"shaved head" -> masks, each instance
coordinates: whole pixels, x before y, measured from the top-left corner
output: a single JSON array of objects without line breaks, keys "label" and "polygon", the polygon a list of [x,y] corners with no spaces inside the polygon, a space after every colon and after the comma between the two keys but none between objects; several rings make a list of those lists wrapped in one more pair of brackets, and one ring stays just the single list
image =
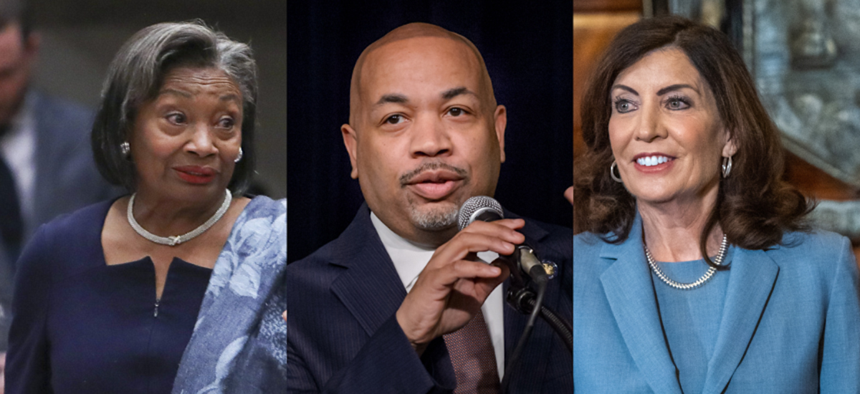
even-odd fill
[{"label": "shaved head", "polygon": [[481,54],[471,41],[462,36],[435,25],[417,22],[401,26],[391,31],[364,49],[357,61],[352,74],[350,89],[350,111],[349,124],[356,128],[358,122],[356,117],[361,111],[362,75],[366,74],[365,66],[375,51],[389,44],[410,39],[432,37],[448,39],[463,45],[473,54],[480,68],[481,76],[481,91],[477,92],[485,102],[487,108],[491,110],[497,107],[491,81]]}]

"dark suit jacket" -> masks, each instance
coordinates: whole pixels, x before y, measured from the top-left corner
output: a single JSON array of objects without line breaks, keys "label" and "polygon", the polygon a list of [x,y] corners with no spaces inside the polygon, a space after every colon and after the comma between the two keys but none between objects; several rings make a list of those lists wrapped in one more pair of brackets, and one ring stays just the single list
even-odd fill
[{"label": "dark suit jacket", "polygon": [[[352,223],[340,236],[308,257],[287,266],[288,320],[288,388],[290,393],[330,392],[339,393],[449,393],[457,384],[444,341],[441,337],[432,341],[420,359],[396,321],[395,314],[407,293],[371,222],[367,205],[361,207]],[[511,393],[572,393],[572,357],[562,342],[545,322],[538,321],[518,367],[511,375]],[[572,318],[572,230],[528,221],[522,231],[541,259],[556,261],[560,275],[550,282],[544,305],[556,310],[568,323]],[[508,361],[528,318],[506,305],[504,309],[505,356]],[[505,217],[516,217],[507,212]]]},{"label": "dark suit jacket", "polygon": [[97,170],[93,157],[90,142],[90,134],[94,113],[87,108],[34,92],[36,99],[34,118],[36,122],[36,169],[34,201],[35,220],[27,224],[27,236],[31,235],[39,225],[46,223],[63,213],[69,213],[88,205],[124,194],[118,187],[114,187],[107,183]]},{"label": "dark suit jacket", "polygon": [[[92,125],[93,112],[80,106],[35,92],[30,92],[34,99],[33,110],[36,139],[35,154],[34,217],[24,223],[24,243],[28,241],[35,229],[63,213],[68,213],[88,205],[119,195],[121,191],[117,188],[110,186],[100,175],[95,165],[92,155],[89,136]],[[16,262],[8,260],[4,251],[5,247],[0,240],[0,309],[0,351],[5,351],[7,346],[6,342],[10,319],[12,277],[16,270]]]}]

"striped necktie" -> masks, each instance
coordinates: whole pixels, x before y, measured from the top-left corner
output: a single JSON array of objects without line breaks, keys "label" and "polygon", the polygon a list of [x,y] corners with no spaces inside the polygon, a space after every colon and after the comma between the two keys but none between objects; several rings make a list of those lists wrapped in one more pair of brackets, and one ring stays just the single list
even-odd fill
[{"label": "striped necktie", "polygon": [[457,382],[456,394],[464,393],[495,394],[499,392],[500,388],[499,375],[497,369],[494,350],[486,323],[482,312],[479,310],[477,315],[461,329],[443,336],[454,368]]}]

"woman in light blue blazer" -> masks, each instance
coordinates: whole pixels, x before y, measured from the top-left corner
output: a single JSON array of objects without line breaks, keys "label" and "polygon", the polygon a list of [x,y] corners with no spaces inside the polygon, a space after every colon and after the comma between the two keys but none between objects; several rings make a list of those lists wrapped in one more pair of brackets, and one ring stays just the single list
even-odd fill
[{"label": "woman in light blue blazer", "polygon": [[860,393],[860,297],[858,293],[858,270],[847,238],[835,234],[811,230],[803,221],[811,206],[802,195],[781,180],[784,160],[778,132],[758,98],[751,78],[726,35],[677,16],[644,20],[621,31],[602,59],[584,96],[582,114],[583,136],[589,151],[575,163],[574,198],[574,227],[584,232],[574,237],[574,388],[583,393]]}]

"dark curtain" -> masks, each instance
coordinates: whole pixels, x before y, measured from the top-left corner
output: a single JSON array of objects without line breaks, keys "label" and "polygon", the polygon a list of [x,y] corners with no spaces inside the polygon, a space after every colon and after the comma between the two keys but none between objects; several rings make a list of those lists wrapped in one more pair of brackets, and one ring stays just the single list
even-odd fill
[{"label": "dark curtain", "polygon": [[350,162],[342,141],[340,126],[348,121],[350,77],[355,61],[366,46],[398,26],[417,21],[432,23],[470,38],[482,53],[493,83],[498,103],[507,106],[508,120],[505,149],[507,159],[503,166],[495,198],[508,209],[529,218],[570,227],[572,220],[572,208],[562,195],[572,182],[572,2],[550,2],[448,1],[415,0],[367,2],[345,1],[288,2],[288,218],[289,223],[288,262],[301,259],[339,235],[351,221],[363,200],[358,182],[349,178]]}]

